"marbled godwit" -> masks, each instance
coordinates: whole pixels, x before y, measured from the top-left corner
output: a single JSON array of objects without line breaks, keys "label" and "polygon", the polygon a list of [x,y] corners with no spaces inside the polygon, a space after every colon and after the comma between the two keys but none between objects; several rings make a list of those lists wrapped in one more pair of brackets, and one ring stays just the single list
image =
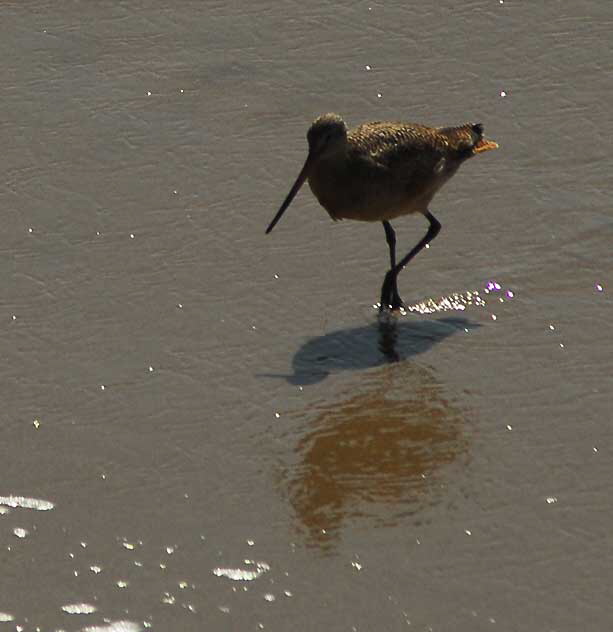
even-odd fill
[{"label": "marbled godwit", "polygon": [[[437,191],[450,179],[465,160],[479,153],[497,148],[497,143],[483,138],[483,126],[479,124],[467,124],[455,127],[436,128],[410,123],[376,122],[366,123],[348,131],[342,117],[330,113],[317,118],[308,130],[307,136],[309,151],[305,164],[279,210],[266,230],[267,234],[273,229],[306,179],[313,193],[333,220],[348,219],[382,222],[390,255],[390,269],[385,275],[381,290],[380,308],[400,309],[403,305],[397,289],[397,276],[410,260],[438,234],[441,225],[427,208]],[[396,264],[396,236],[389,220],[411,213],[421,213],[429,222],[428,233]]]}]

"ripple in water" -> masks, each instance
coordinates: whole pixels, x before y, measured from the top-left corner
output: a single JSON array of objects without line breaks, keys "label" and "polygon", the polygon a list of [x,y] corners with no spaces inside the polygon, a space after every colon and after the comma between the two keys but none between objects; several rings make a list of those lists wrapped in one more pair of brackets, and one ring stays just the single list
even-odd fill
[{"label": "ripple in water", "polygon": [[0,505],[4,505],[15,508],[20,507],[20,508],[33,509],[41,511],[46,511],[54,508],[54,504],[49,501],[38,499],[19,496],[14,496],[0,496]]},{"label": "ripple in water", "polygon": [[128,621],[118,621],[116,622],[112,622],[106,625],[96,626],[89,626],[82,629],[82,632],[141,632],[142,628],[139,624]]},{"label": "ripple in water", "polygon": [[409,312],[423,314],[430,314],[438,312],[455,311],[462,311],[471,306],[485,307],[485,302],[477,290],[460,293],[454,293],[448,296],[441,297],[437,300],[430,298],[415,304],[406,307],[404,311]]},{"label": "ripple in water", "polygon": [[478,290],[468,291],[460,293],[455,293],[435,299],[429,298],[422,301],[406,307],[400,312],[409,313],[430,314],[439,312],[456,311],[463,311],[470,307],[485,307],[487,303],[482,294],[489,295],[489,299],[496,299],[500,302],[504,302],[515,297],[515,293],[510,289],[505,290],[501,284],[494,280],[490,280],[485,285],[482,291]]},{"label": "ripple in water", "polygon": [[63,611],[69,614],[91,614],[97,611],[95,606],[89,604],[83,603],[77,604],[69,604],[62,606],[62,611]]},{"label": "ripple in water", "polygon": [[[263,562],[255,562],[255,568],[256,569],[226,568],[217,568],[213,569],[213,574],[220,577],[222,576],[235,581],[251,581],[256,579],[269,570],[270,570],[270,566]],[[254,564],[252,561],[246,560],[246,564]]]}]

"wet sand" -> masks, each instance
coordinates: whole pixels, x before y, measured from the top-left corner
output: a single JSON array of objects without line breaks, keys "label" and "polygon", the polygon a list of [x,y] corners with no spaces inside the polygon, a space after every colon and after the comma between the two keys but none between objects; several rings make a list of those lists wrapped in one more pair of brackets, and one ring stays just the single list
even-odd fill
[{"label": "wet sand", "polygon": [[[610,163],[613,7],[595,0],[542,4],[495,0],[460,3],[199,3],[3,3],[0,24],[2,269],[0,538],[2,542],[0,629],[41,630],[431,630],[437,632],[607,630],[611,624],[611,421],[613,242]],[[481,120],[502,149],[471,160],[436,197],[431,209],[443,225],[442,233],[400,276],[401,295],[416,310],[381,325],[374,307],[388,258],[382,226],[331,221],[305,188],[271,236],[263,233],[303,162],[309,121],[324,111],[339,111],[351,125],[367,120],[408,120],[439,125]],[[396,221],[399,251],[408,250],[425,232],[425,221],[411,217]]]}]

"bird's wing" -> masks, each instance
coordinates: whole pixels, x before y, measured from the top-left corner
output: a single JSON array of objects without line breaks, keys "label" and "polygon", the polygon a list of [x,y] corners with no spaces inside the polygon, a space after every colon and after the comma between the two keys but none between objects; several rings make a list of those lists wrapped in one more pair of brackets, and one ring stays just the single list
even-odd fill
[{"label": "bird's wing", "polygon": [[422,179],[432,174],[440,160],[444,157],[446,142],[445,138],[434,128],[413,124],[372,122],[364,124],[351,131],[349,136],[353,146],[358,147],[360,151],[368,155],[370,159],[391,176],[396,179],[408,182]]}]

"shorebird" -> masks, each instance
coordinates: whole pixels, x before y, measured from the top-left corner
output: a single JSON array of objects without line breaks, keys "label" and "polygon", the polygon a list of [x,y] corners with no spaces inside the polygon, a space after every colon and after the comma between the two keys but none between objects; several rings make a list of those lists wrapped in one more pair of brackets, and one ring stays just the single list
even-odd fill
[{"label": "shorebird", "polygon": [[[329,113],[321,116],[313,122],[307,133],[308,155],[300,173],[277,213],[266,230],[266,234],[271,232],[306,180],[316,198],[333,220],[350,219],[373,222],[382,221],[390,257],[390,269],[385,275],[381,289],[380,310],[404,308],[397,286],[398,273],[440,232],[441,225],[428,208],[436,192],[452,177],[463,162],[474,155],[497,148],[498,144],[483,137],[483,126],[479,123],[448,127],[430,127],[418,124],[397,122],[369,122],[349,130],[340,115]],[[397,264],[396,259],[396,235],[389,221],[411,213],[420,213],[429,221],[429,227],[424,237]]]}]

